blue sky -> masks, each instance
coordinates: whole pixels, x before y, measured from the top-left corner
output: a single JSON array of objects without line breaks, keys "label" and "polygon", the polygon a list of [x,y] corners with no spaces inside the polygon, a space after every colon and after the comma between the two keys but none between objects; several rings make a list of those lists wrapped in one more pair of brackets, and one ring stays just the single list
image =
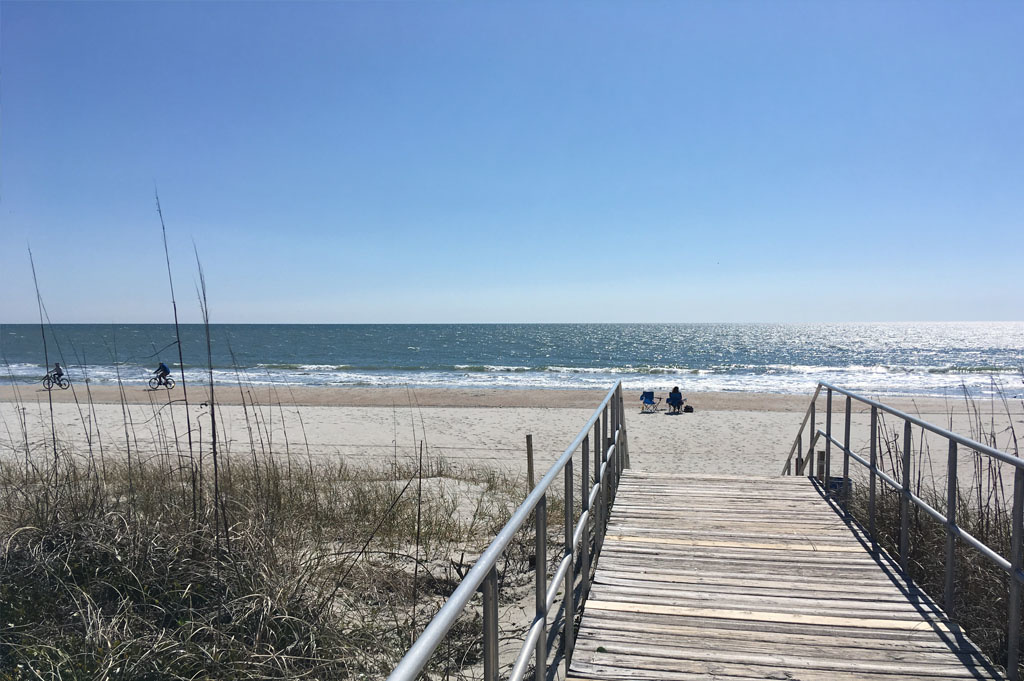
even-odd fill
[{"label": "blue sky", "polygon": [[171,318],[154,193],[160,187],[182,317],[197,320],[195,245],[206,273],[213,322],[847,321],[1024,319],[1019,279],[1024,244],[1024,5],[1018,2],[730,2],[455,3],[451,2],[182,3],[2,2],[0,57],[0,322],[30,322],[37,318],[27,247],[34,249],[43,298],[54,322],[163,322]]}]

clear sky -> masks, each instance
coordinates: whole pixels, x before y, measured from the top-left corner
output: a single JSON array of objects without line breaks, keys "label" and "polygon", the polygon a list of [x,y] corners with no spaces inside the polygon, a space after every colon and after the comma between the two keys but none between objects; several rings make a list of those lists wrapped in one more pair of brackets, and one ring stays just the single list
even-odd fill
[{"label": "clear sky", "polygon": [[33,250],[45,303],[54,322],[164,322],[171,317],[154,188],[161,193],[182,317],[197,321],[195,244],[206,273],[213,322],[851,321],[1024,319],[1024,2],[754,2],[586,2],[45,3],[0,3],[0,323],[37,320],[28,253]]}]

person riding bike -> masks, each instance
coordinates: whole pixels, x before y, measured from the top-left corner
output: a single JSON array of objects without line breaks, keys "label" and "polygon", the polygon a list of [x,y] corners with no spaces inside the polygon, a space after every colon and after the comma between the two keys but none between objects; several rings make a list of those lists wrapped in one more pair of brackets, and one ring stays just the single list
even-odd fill
[{"label": "person riding bike", "polygon": [[44,389],[49,390],[55,386],[63,390],[70,387],[70,381],[65,374],[59,362],[55,362],[54,367],[48,371],[43,379],[43,385]]},{"label": "person riding bike", "polygon": [[153,372],[157,377],[159,386],[165,384],[165,380],[170,373],[169,368],[162,362],[160,362],[157,370]]}]

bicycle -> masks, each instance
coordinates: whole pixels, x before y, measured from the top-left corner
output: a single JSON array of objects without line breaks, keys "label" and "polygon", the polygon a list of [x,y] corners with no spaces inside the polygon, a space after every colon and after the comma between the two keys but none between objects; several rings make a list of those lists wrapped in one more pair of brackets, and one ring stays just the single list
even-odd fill
[{"label": "bicycle", "polygon": [[50,390],[55,386],[59,387],[61,390],[65,390],[69,388],[71,384],[69,379],[64,375],[57,377],[51,373],[48,373],[42,380],[42,384],[45,390]]},{"label": "bicycle", "polygon": [[164,386],[168,391],[175,387],[174,379],[169,376],[162,379],[158,376],[154,376],[149,379],[148,383],[151,390],[156,390]]}]

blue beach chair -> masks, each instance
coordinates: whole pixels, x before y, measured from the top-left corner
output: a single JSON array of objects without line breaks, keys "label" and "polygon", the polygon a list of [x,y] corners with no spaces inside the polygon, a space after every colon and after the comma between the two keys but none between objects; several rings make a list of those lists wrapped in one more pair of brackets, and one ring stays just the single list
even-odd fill
[{"label": "blue beach chair", "polygon": [[658,411],[658,406],[661,402],[661,398],[656,398],[653,391],[643,391],[641,395],[641,413],[654,413]]},{"label": "blue beach chair", "polygon": [[669,413],[681,413],[684,404],[686,400],[683,398],[681,393],[675,392],[677,393],[670,393],[667,399],[667,404],[670,408]]}]

